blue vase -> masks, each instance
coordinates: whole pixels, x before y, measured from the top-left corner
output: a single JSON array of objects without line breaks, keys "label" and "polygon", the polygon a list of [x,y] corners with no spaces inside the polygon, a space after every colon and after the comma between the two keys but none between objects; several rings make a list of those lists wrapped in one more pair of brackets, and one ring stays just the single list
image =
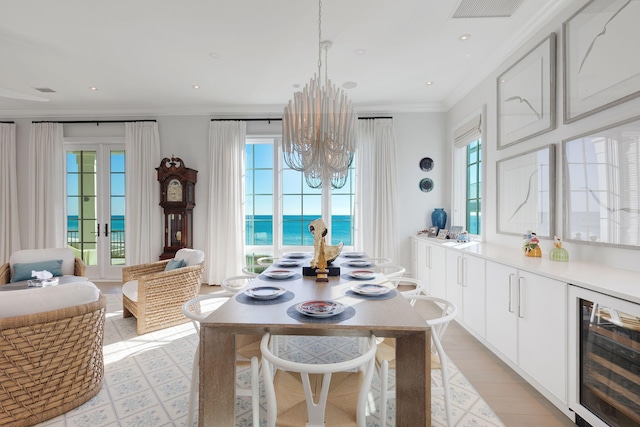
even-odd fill
[{"label": "blue vase", "polygon": [[447,220],[447,214],[444,210],[443,208],[435,208],[431,215],[431,219],[432,225],[438,228],[438,231],[445,228]]}]

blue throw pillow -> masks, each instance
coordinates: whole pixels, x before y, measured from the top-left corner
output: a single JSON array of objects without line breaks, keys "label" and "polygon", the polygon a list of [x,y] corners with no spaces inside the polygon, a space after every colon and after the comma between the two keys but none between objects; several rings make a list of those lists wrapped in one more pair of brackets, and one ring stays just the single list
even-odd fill
[{"label": "blue throw pillow", "polygon": [[185,262],[182,259],[178,260],[174,259],[170,259],[165,268],[165,271],[169,271],[175,269],[180,268],[185,266]]},{"label": "blue throw pillow", "polygon": [[28,280],[33,278],[32,271],[41,271],[46,270],[50,272],[54,277],[63,275],[61,268],[63,260],[47,260],[49,261],[44,261],[29,263],[17,263],[13,264],[14,273],[11,282],[14,282]]}]

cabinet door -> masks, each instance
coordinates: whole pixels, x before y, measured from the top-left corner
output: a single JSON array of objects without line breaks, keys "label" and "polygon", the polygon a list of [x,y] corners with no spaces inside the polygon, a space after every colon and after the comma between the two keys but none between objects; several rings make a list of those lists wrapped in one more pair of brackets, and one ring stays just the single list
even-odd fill
[{"label": "cabinet door", "polygon": [[517,325],[516,304],[518,277],[517,270],[512,267],[493,262],[487,260],[486,268],[486,340],[494,347],[512,361],[517,363]]},{"label": "cabinet door", "polygon": [[446,278],[446,291],[447,299],[453,303],[458,307],[459,312],[457,320],[461,323],[464,323],[463,314],[463,288],[462,255],[456,251],[447,249],[445,257],[446,271],[447,271]]},{"label": "cabinet door", "polygon": [[566,303],[567,284],[531,273],[520,271],[518,304],[517,310],[519,335],[518,346],[519,366],[563,402],[567,403],[566,388],[567,325],[566,314],[567,301]]},{"label": "cabinet door", "polygon": [[486,311],[485,302],[485,263],[484,259],[474,256],[462,255],[463,293],[463,317],[466,324],[483,338],[485,335],[485,315]]},{"label": "cabinet door", "polygon": [[418,239],[414,239],[414,245],[413,247],[414,251],[413,258],[414,265],[412,266],[413,270],[414,277],[422,281],[424,285],[427,292],[429,292],[429,270],[428,247],[427,243]]},{"label": "cabinet door", "polygon": [[446,269],[445,265],[446,261],[446,249],[438,245],[429,245],[429,259],[430,273],[428,283],[428,292],[435,297],[447,298],[446,288],[447,290],[446,279]]}]

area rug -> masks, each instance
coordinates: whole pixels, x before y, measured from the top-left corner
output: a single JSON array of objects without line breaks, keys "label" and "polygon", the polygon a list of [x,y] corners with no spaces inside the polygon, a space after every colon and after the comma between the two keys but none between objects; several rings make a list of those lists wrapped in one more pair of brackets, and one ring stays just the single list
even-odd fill
[{"label": "area rug", "polygon": [[[198,338],[193,325],[189,323],[140,336],[136,334],[135,318],[122,319],[122,304],[120,295],[107,294],[107,313],[104,348],[105,364],[105,384],[100,393],[83,405],[67,413],[37,425],[41,427],[98,427],[186,426],[191,373],[194,353]],[[504,427],[500,420],[453,363],[449,361],[454,426]],[[313,344],[310,337],[297,337],[286,340],[287,345],[282,354],[297,360],[333,360],[341,355],[347,355],[359,348],[353,338],[327,337],[322,340],[322,345]],[[379,390],[379,378],[374,374],[367,419],[367,427],[385,427],[394,426],[395,400],[390,398],[387,424],[382,424],[378,418]],[[236,404],[236,427],[251,427],[251,406],[249,397],[238,397]],[[432,398],[432,426],[446,426],[443,400],[440,396]],[[264,393],[261,387],[260,417],[262,426],[266,425]],[[238,382],[247,382],[247,371],[238,373]]]}]

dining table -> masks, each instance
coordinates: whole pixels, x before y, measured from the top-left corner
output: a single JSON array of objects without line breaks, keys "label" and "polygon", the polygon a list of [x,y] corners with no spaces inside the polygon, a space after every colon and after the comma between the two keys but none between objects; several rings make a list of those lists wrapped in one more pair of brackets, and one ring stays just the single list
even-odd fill
[{"label": "dining table", "polygon": [[[236,335],[261,335],[267,332],[273,335],[334,336],[366,337],[371,336],[396,338],[396,427],[431,426],[430,329],[421,315],[411,306],[410,302],[388,283],[374,264],[367,265],[368,257],[361,252],[344,252],[331,263],[331,274],[326,282],[316,281],[316,277],[303,275],[303,267],[309,267],[313,253],[298,252],[285,254],[201,322],[199,353],[199,426],[214,427],[229,427],[235,425],[236,392]],[[337,315],[326,317],[308,315],[301,307],[313,306],[317,302],[335,304],[341,307]],[[371,285],[386,286],[393,288],[384,294],[359,292]],[[279,296],[271,299],[260,299],[260,295],[276,288]]]}]

